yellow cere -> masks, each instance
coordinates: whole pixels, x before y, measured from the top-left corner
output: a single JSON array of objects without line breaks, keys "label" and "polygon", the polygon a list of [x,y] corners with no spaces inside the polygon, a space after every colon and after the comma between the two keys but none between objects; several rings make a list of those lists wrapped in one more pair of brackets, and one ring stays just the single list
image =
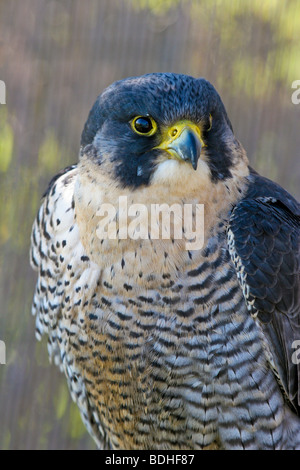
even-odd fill
[{"label": "yellow cere", "polygon": [[202,138],[201,131],[200,127],[191,121],[187,120],[181,120],[166,128],[162,130],[162,136],[163,136],[161,144],[154,148],[160,149],[167,150],[174,141],[180,136],[184,129],[189,129],[196,133],[203,147],[206,146]]}]

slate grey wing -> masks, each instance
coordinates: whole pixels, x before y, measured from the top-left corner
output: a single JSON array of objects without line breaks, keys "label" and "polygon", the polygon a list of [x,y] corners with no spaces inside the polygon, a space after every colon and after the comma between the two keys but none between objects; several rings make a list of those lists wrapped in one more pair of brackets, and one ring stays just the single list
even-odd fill
[{"label": "slate grey wing", "polygon": [[[266,340],[266,348],[270,356],[270,361],[285,396],[291,407],[299,414],[300,410],[300,365],[293,362],[293,343],[300,338],[300,208],[296,201],[285,200],[285,191],[282,190],[282,198],[262,196],[245,198],[233,209],[228,226],[228,245],[250,314],[257,319]],[[274,184],[275,192],[278,193],[278,186]]]}]

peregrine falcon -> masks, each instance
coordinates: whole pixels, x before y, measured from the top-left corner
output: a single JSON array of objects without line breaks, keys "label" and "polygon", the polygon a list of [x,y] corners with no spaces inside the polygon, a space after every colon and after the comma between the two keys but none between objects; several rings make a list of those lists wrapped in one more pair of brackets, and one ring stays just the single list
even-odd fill
[{"label": "peregrine falcon", "polygon": [[[49,355],[66,376],[71,396],[77,404],[88,431],[101,449],[300,449],[300,368],[296,348],[300,343],[300,207],[297,201],[277,184],[261,176],[250,167],[245,151],[235,136],[224,106],[215,88],[205,79],[170,73],[154,73],[115,82],[100,94],[91,110],[82,133],[79,162],[61,172],[51,181],[33,226],[31,242],[31,264],[39,274],[33,302],[37,338],[47,335]],[[149,228],[146,237],[121,236],[120,220],[125,211],[118,206],[120,199],[127,201],[128,207],[146,208],[146,221],[153,206],[204,208],[204,222],[199,226],[204,238],[201,247],[187,249],[187,238],[174,236],[175,218],[170,217],[170,237],[155,237]],[[100,230],[104,206],[110,223],[117,229],[110,235]],[[160,235],[166,221],[160,217],[156,219]],[[133,235],[139,232],[137,223]],[[116,208],[109,214],[109,206]]]}]

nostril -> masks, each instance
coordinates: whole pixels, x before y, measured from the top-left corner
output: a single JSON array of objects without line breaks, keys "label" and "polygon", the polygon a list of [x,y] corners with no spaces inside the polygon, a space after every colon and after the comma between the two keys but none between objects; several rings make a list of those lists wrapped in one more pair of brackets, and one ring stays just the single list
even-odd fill
[{"label": "nostril", "polygon": [[177,128],[174,128],[171,132],[171,136],[174,137],[175,137],[178,132]]}]

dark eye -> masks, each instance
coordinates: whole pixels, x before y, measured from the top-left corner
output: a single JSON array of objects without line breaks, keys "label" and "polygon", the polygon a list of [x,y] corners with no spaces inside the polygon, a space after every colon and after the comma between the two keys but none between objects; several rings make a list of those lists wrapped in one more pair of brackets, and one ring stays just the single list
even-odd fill
[{"label": "dark eye", "polygon": [[149,116],[136,116],[131,123],[131,125],[133,129],[136,133],[141,134],[147,136],[153,135],[156,131],[157,127],[156,122]]}]

